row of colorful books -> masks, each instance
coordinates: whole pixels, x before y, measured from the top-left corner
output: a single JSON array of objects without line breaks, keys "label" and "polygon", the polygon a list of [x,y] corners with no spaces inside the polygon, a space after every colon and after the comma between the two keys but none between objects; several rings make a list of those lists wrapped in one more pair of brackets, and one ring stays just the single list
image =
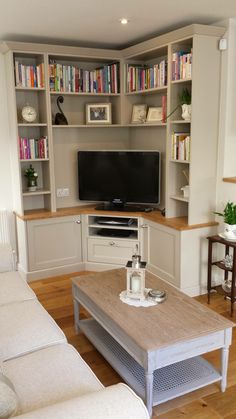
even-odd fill
[{"label": "row of colorful books", "polygon": [[190,161],[190,148],[191,138],[189,133],[174,133],[173,131],[172,136],[172,148],[171,157],[173,160]]},{"label": "row of colorful books", "polygon": [[27,65],[20,63],[16,60],[15,63],[15,83],[16,87],[32,87],[43,88],[44,86],[44,66],[42,63],[38,65]]},{"label": "row of colorful books", "polygon": [[49,76],[50,90],[57,92],[74,92],[97,93],[119,93],[119,64],[115,63],[98,68],[94,70],[85,70],[73,65],[67,65],[51,62],[49,65]]},{"label": "row of colorful books", "polygon": [[148,66],[134,65],[127,64],[127,93],[131,92],[138,91],[166,86],[167,82],[167,63],[164,59],[158,64],[152,66]]},{"label": "row of colorful books", "polygon": [[189,79],[191,79],[192,75],[192,51],[190,52],[186,52],[181,51],[173,53],[172,58],[172,80]]},{"label": "row of colorful books", "polygon": [[19,137],[19,152],[20,158],[21,160],[38,159],[46,159],[49,157],[48,148],[48,139],[45,135],[45,137],[38,138],[33,138]]}]

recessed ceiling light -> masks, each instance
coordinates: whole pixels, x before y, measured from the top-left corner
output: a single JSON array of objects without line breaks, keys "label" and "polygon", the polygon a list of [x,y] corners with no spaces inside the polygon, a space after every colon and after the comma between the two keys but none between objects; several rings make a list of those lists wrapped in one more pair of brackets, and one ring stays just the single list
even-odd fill
[{"label": "recessed ceiling light", "polygon": [[120,23],[124,25],[128,24],[129,20],[126,18],[121,18],[120,21]]}]

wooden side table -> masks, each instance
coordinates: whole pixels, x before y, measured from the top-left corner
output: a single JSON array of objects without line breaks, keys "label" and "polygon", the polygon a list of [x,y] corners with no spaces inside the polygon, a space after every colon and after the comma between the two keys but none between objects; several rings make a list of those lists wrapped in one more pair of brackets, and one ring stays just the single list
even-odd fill
[{"label": "wooden side table", "polygon": [[[228,278],[228,273],[231,272],[232,274],[232,281],[230,297],[231,303],[231,316],[233,316],[235,297],[236,292],[235,291],[236,268],[236,242],[233,242],[220,237],[220,236],[216,235],[216,236],[207,237],[208,241],[208,281],[207,285],[208,293],[208,304],[210,304],[210,295],[212,288],[212,266],[214,265],[223,270],[224,270],[224,276],[225,282]],[[227,268],[222,260],[218,261],[212,261],[212,251],[213,243],[217,243],[221,244],[225,246],[225,256],[229,254],[229,249],[233,247],[233,264],[232,268]]]}]

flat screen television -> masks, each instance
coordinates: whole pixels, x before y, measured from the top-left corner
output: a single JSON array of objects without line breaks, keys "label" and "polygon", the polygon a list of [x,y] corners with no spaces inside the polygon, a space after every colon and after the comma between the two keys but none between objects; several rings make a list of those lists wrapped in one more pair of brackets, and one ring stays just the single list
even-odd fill
[{"label": "flat screen television", "polygon": [[142,210],[143,206],[137,208],[137,204],[160,204],[160,152],[156,151],[78,151],[78,177],[79,199],[89,201],[101,201],[104,203],[98,207],[100,209],[132,211],[136,209]]}]

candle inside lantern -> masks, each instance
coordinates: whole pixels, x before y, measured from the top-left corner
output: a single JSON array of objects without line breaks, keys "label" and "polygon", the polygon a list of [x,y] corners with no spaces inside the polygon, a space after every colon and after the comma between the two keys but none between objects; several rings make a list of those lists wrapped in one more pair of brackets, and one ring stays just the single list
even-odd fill
[{"label": "candle inside lantern", "polygon": [[133,273],[135,274],[131,276],[131,291],[135,293],[136,293],[140,292],[141,286],[141,277],[135,273]]}]

